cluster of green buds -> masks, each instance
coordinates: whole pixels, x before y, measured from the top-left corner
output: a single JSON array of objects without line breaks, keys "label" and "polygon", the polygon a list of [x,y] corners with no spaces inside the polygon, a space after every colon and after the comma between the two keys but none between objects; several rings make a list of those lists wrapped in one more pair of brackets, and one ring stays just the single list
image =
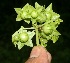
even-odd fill
[{"label": "cluster of green buds", "polygon": [[[62,35],[56,30],[58,26],[60,23],[61,22],[62,22],[64,21],[60,19],[60,15],[54,12],[53,13],[52,6],[52,2],[46,9],[44,4],[44,6],[39,5],[36,1],[35,5],[35,8],[27,3],[23,8],[14,8],[17,14],[18,14],[16,20],[16,21],[20,21],[23,20],[27,23],[30,24],[28,23],[32,22],[32,26],[34,26],[30,28],[26,28],[22,27],[12,35],[12,42],[16,45],[17,44],[19,49],[20,49],[25,45],[33,47],[33,45],[31,39],[36,33],[36,43],[37,45],[41,45],[45,47],[47,46],[47,44],[48,40],[52,40],[54,44],[58,39],[59,37],[59,35]],[[27,29],[34,29],[31,33],[29,30],[27,33]],[[39,42],[40,40],[40,44]]]}]

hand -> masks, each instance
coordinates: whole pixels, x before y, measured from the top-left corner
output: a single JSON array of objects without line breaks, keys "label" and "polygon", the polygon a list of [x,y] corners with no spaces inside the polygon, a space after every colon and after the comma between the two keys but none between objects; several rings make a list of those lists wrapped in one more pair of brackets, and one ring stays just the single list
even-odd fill
[{"label": "hand", "polygon": [[51,57],[52,59],[51,55],[44,47],[40,46],[34,46],[32,50],[29,58],[25,63],[51,63]]}]

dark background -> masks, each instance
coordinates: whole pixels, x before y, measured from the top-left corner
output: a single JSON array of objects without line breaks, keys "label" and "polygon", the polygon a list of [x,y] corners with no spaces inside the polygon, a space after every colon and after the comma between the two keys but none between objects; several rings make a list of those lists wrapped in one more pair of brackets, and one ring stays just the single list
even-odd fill
[{"label": "dark background", "polygon": [[63,19],[63,23],[61,23],[57,29],[62,35],[60,36],[58,41],[54,44],[52,42],[48,42],[48,46],[46,47],[49,52],[51,53],[52,57],[52,63],[70,63],[70,4],[69,0],[0,0],[0,63],[24,63],[27,59],[29,56],[30,52],[32,48],[28,47],[29,46],[25,46],[20,50],[18,50],[17,47],[15,48],[11,40],[12,34],[16,31],[23,25],[25,26],[23,27],[30,27],[30,25],[26,24],[24,21],[16,22],[16,17],[17,15],[14,9],[15,8],[22,8],[25,4],[29,3],[29,4],[34,6],[35,2],[37,2],[41,5],[46,5],[46,7],[51,3],[53,4],[53,8],[54,12],[55,12],[61,15],[61,19]]}]

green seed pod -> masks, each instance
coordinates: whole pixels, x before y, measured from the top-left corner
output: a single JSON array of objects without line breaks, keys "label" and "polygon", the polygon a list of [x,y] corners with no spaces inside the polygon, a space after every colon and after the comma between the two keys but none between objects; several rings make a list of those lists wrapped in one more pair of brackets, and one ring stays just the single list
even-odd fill
[{"label": "green seed pod", "polygon": [[42,23],[44,23],[45,22],[47,18],[45,14],[41,12],[37,18],[37,22]]},{"label": "green seed pod", "polygon": [[31,14],[32,17],[35,18],[38,16],[36,11],[33,11]]},{"label": "green seed pod", "polygon": [[25,32],[24,32],[20,34],[19,37],[22,43],[23,42],[27,42],[29,38],[28,34]]},{"label": "green seed pod", "polygon": [[52,32],[53,31],[51,26],[44,25],[42,28],[45,34],[51,34]]}]

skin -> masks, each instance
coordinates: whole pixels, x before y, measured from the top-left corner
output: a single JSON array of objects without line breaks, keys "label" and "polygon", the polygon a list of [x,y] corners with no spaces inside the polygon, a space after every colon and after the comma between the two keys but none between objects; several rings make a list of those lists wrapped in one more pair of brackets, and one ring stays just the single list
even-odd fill
[{"label": "skin", "polygon": [[52,58],[50,53],[42,46],[34,46],[32,50],[29,58],[25,63],[51,63],[51,58]]}]

